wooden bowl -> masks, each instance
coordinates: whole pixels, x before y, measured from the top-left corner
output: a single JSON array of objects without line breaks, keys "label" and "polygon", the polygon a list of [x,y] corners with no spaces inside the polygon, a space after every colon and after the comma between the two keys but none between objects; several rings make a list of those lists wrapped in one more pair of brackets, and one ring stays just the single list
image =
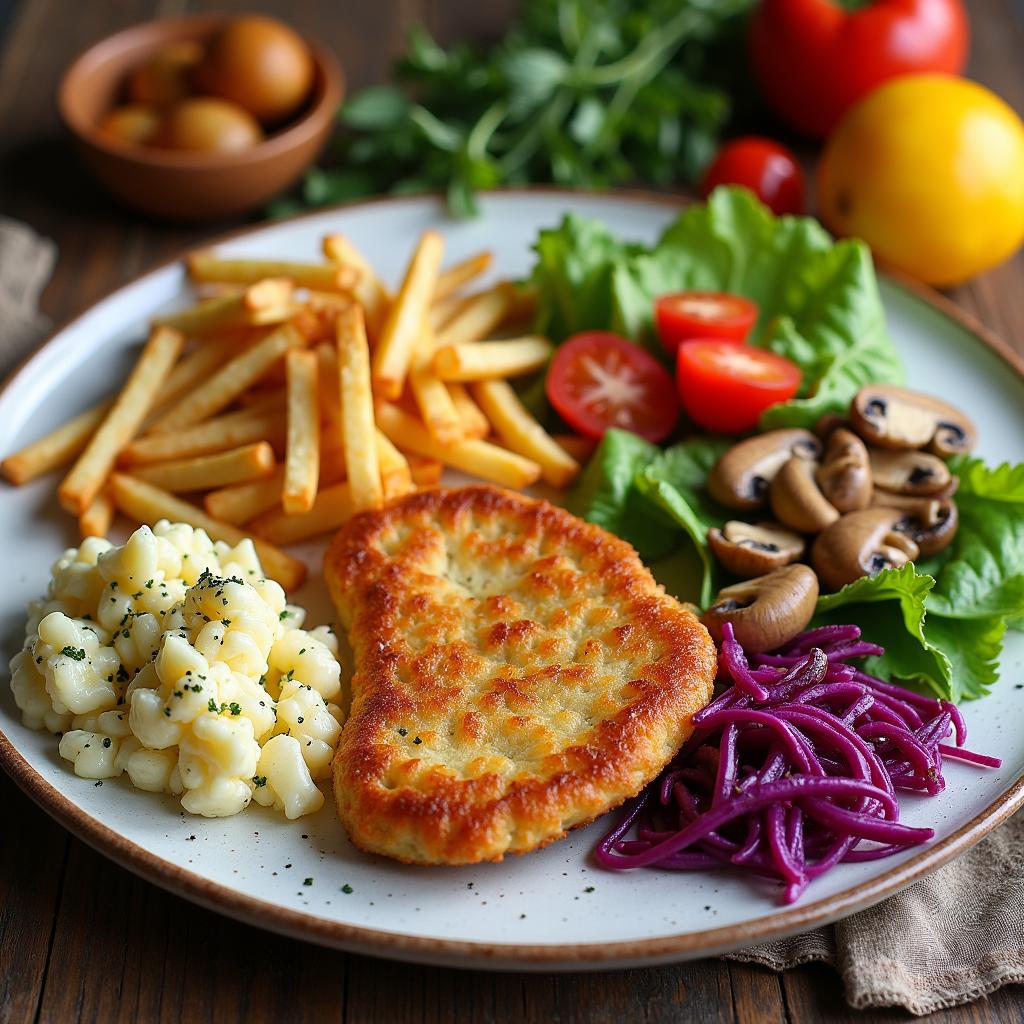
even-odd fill
[{"label": "wooden bowl", "polygon": [[119,103],[127,74],[170,42],[206,40],[230,18],[225,14],[151,21],[115,33],[86,50],[71,64],[60,82],[57,99],[60,116],[72,134],[83,159],[99,181],[119,200],[150,215],[178,221],[205,221],[224,217],[254,208],[290,186],[316,158],[330,134],[344,91],[343,72],[333,55],[311,39],[305,38],[315,64],[315,79],[311,95],[302,111],[289,123],[252,147],[231,153],[190,153],[123,144],[100,133],[97,126],[103,115]]}]

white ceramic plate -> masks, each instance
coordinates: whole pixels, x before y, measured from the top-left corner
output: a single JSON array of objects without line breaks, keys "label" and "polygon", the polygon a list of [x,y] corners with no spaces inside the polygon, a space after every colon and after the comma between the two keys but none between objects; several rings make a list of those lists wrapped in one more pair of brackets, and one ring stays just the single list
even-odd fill
[{"label": "white ceramic plate", "polygon": [[[588,862],[588,852],[608,823],[601,821],[540,852],[499,863],[451,870],[408,867],[358,853],[349,845],[328,801],[321,813],[294,823],[255,806],[234,818],[214,820],[186,817],[175,800],[137,792],[124,780],[100,784],[77,778],[57,755],[55,738],[22,727],[4,676],[0,677],[0,762],[43,807],[81,837],[134,872],[198,902],[259,925],[337,947],[420,961],[492,968],[545,969],[642,965],[707,955],[823,923],[872,904],[969,846],[1024,801],[1024,732],[1017,724],[1024,709],[1021,681],[1024,635],[1009,635],[999,684],[991,696],[966,707],[972,747],[1004,758],[997,772],[950,763],[947,791],[935,800],[903,800],[905,821],[937,826],[937,839],[927,847],[888,860],[842,867],[814,884],[796,908],[779,908],[775,888],[723,873],[604,873]],[[531,265],[530,245],[539,228],[556,224],[567,210],[603,219],[618,235],[651,241],[678,210],[666,198],[539,191],[489,195],[479,220],[453,223],[431,197],[387,200],[313,214],[234,236],[222,248],[237,255],[313,259],[323,233],[342,230],[392,281],[398,276],[418,234],[429,225],[443,230],[451,260],[488,247],[496,252],[495,271],[502,276],[524,275]],[[60,331],[17,373],[0,396],[0,453],[12,450],[103,396],[123,374],[152,314],[188,302],[182,268],[171,263],[119,290]],[[1024,460],[1024,380],[1011,363],[962,320],[942,311],[933,300],[886,281],[883,290],[890,326],[918,387],[951,398],[975,418],[980,431],[980,453],[990,460]],[[64,547],[77,543],[73,524],[57,509],[52,478],[21,489],[0,488],[0,564],[5,565],[0,607],[4,664],[21,643],[25,603],[44,587],[48,566]],[[312,579],[298,596],[318,623],[332,616],[319,573],[319,551],[314,549]]]}]

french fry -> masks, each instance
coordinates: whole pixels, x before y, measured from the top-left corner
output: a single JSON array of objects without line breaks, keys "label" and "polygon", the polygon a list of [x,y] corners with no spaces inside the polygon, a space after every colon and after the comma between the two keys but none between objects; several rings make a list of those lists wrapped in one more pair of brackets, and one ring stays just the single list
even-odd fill
[{"label": "french fry", "polygon": [[460,470],[513,489],[520,489],[534,483],[540,477],[541,467],[535,462],[505,449],[481,440],[463,440],[451,445],[438,445],[421,422],[391,403],[380,402],[376,409],[378,427],[399,447],[441,462]]},{"label": "french fry", "polygon": [[554,487],[565,488],[578,474],[581,467],[566,451],[559,446],[521,403],[513,388],[505,380],[488,380],[471,385],[472,394],[500,437],[510,449],[536,462],[541,466],[543,479]]},{"label": "french fry", "polygon": [[488,337],[502,322],[508,313],[512,292],[507,284],[500,284],[465,300],[438,333],[437,342],[438,348],[480,341]]},{"label": "french fry", "polygon": [[339,315],[337,326],[337,350],[341,412],[341,430],[352,505],[355,511],[381,507],[383,495],[376,441],[369,349],[361,307],[355,306]]},{"label": "french fry", "polygon": [[296,515],[289,515],[282,510],[273,510],[257,516],[250,524],[251,530],[273,544],[282,546],[300,542],[339,529],[355,512],[351,499],[349,483],[343,482],[323,489],[317,495],[313,507],[307,512]]},{"label": "french fry", "polygon": [[274,451],[267,442],[262,441],[216,453],[138,466],[133,471],[134,476],[172,493],[198,491],[265,478],[274,472],[275,464]]},{"label": "french fry", "polygon": [[375,428],[376,445],[384,500],[388,501],[406,494],[413,490],[413,480],[408,460],[379,428]]},{"label": "french fry", "polygon": [[468,438],[485,438],[490,432],[490,422],[470,396],[464,384],[457,382],[448,382],[446,386],[461,422],[463,437]]},{"label": "french fry", "polygon": [[296,514],[309,511],[315,498],[320,474],[320,422],[318,384],[318,361],[315,353],[305,350],[292,349],[287,354],[288,405],[287,436],[284,485],[282,491],[282,506],[287,513]]},{"label": "french fry", "polygon": [[443,381],[472,381],[522,375],[538,370],[546,364],[554,348],[547,339],[537,336],[526,336],[521,338],[499,341],[479,342],[439,347],[434,357],[433,366],[435,371]]},{"label": "french fry", "polygon": [[413,482],[418,488],[436,487],[440,483],[445,466],[439,461],[414,454],[409,454],[408,461]]},{"label": "french fry", "polygon": [[373,380],[375,392],[385,399],[396,399],[401,395],[415,347],[419,342],[428,307],[434,292],[444,245],[442,237],[436,231],[425,231],[411,260],[399,293],[388,310],[374,354],[373,365]]},{"label": "french fry", "polygon": [[438,301],[448,297],[476,277],[484,273],[490,267],[493,260],[493,253],[484,250],[440,272],[433,293],[433,301]]},{"label": "french fry", "polygon": [[101,490],[79,517],[79,531],[82,538],[91,537],[106,537],[109,532],[113,519],[115,511],[113,500],[106,490]]},{"label": "french fry", "polygon": [[447,387],[434,372],[432,366],[435,350],[434,334],[426,322],[423,326],[420,340],[412,359],[408,381],[421,417],[433,437],[441,444],[453,443],[464,436],[461,418]]},{"label": "french fry", "polygon": [[[285,469],[283,465],[278,465],[270,476],[262,479],[208,491],[203,500],[204,507],[209,514],[219,520],[241,526],[258,515],[280,506]],[[325,487],[345,480],[344,464],[329,466],[321,462],[320,486]]]},{"label": "french fry", "polygon": [[352,287],[352,294],[363,307],[367,331],[374,339],[378,335],[393,299],[391,292],[380,280],[370,264],[348,239],[340,235],[329,235],[323,239],[323,251],[326,258],[334,263],[352,268],[359,274],[358,279]]},{"label": "french fry", "polygon": [[263,479],[225,487],[210,491],[204,496],[203,505],[209,515],[223,522],[241,526],[258,515],[280,505],[284,475],[284,467],[279,465],[271,475]]},{"label": "french fry", "polygon": [[293,290],[292,281],[281,278],[268,278],[257,281],[239,292],[206,300],[180,311],[154,318],[154,324],[171,327],[187,335],[205,334],[217,330],[276,322],[286,319]]},{"label": "french fry", "polygon": [[554,441],[574,459],[581,464],[587,463],[597,447],[598,442],[594,439],[577,434],[559,434],[553,436]]},{"label": "french fry", "polygon": [[127,467],[218,452],[254,442],[266,441],[276,448],[283,448],[285,437],[284,405],[279,402],[270,410],[252,407],[206,421],[173,433],[155,434],[139,438],[123,449],[118,460],[120,465]]},{"label": "french fry", "polygon": [[[112,473],[110,480],[110,488],[116,507],[129,518],[139,523],[154,523],[161,519],[185,523],[203,530],[214,540],[220,540],[232,545],[240,544],[248,535],[234,526],[215,519],[196,506],[168,492],[126,474]],[[300,586],[306,575],[306,564],[255,536],[252,540],[264,571],[288,592]]]},{"label": "french fry", "polygon": [[146,416],[168,373],[184,343],[184,336],[176,330],[166,327],[156,327],[152,331],[124,387],[75,463],[58,488],[58,498],[63,508],[77,516],[85,511],[102,487],[120,451],[133,437]]},{"label": "french fry", "polygon": [[186,260],[188,271],[194,281],[242,284],[252,284],[267,278],[289,278],[295,286],[325,291],[350,291],[358,279],[358,273],[349,267],[340,267],[334,264],[315,264],[289,261],[221,258],[208,251],[191,253]]},{"label": "french fry", "polygon": [[0,461],[0,470],[11,483],[20,486],[65,464],[82,452],[110,409],[112,402],[104,402],[78,415],[47,434]]},{"label": "french fry", "polygon": [[475,298],[474,296],[467,297],[455,293],[431,304],[427,317],[429,325],[436,332],[442,330],[461,309]]},{"label": "french fry", "polygon": [[295,329],[286,324],[228,362],[216,373],[193,391],[177,406],[157,419],[151,428],[151,433],[165,433],[181,429],[206,419],[221,411],[264,375],[267,370],[291,348],[301,345],[303,340]]},{"label": "french fry", "polygon": [[200,383],[208,378],[215,369],[234,356],[248,344],[250,340],[231,337],[224,339],[213,339],[205,340],[192,351],[177,361],[168,374],[163,387],[154,402],[153,413],[158,412],[175,403]]},{"label": "french fry", "polygon": [[341,416],[340,383],[336,341],[332,343],[322,343],[315,349],[318,360],[319,403],[322,421],[327,424],[338,424]]}]

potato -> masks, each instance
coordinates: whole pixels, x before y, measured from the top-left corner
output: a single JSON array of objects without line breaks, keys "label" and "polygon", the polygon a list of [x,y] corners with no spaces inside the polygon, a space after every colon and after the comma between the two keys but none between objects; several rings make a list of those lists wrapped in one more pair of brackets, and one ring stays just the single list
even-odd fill
[{"label": "potato", "polygon": [[200,97],[183,101],[169,110],[160,129],[153,141],[153,145],[176,150],[196,152],[232,152],[245,149],[261,141],[263,134],[260,125],[246,110],[234,103],[211,97]]},{"label": "potato", "polygon": [[147,145],[155,138],[161,127],[162,115],[155,107],[139,104],[130,104],[113,109],[100,120],[98,128],[101,133],[118,142],[130,145]]},{"label": "potato", "polygon": [[265,124],[278,122],[294,114],[308,96],[313,82],[314,66],[309,49],[299,35],[283,23],[265,16],[248,16],[234,19],[213,37],[208,46],[206,56],[197,69],[196,78],[204,92],[238,103]]}]

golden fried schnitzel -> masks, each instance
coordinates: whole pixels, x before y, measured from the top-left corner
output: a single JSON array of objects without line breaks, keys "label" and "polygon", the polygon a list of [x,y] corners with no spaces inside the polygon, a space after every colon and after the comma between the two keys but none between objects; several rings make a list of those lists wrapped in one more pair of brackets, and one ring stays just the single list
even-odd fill
[{"label": "golden fried schnitzel", "polygon": [[628,543],[547,503],[489,486],[415,493],[385,508],[357,516],[336,536],[325,558],[326,579],[355,653],[352,706],[332,768],[338,814],[353,843],[366,850],[416,864],[467,864],[536,849],[622,803],[657,775],[692,731],[691,716],[709,701],[717,664],[714,643],[693,614],[663,592]]}]

